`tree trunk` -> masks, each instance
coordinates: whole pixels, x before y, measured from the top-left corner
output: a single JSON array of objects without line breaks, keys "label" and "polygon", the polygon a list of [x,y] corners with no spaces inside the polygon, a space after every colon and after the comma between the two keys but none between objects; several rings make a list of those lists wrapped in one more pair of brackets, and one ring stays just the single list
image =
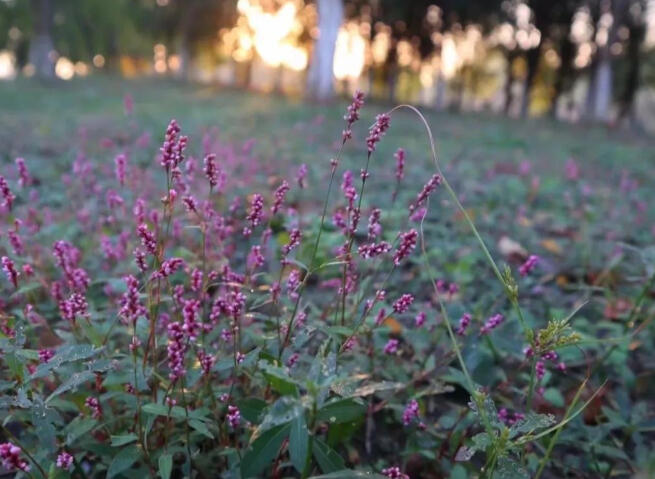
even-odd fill
[{"label": "tree trunk", "polygon": [[613,87],[612,68],[609,49],[604,48],[599,51],[599,58],[594,71],[593,111],[592,111],[593,119],[599,121],[607,121],[611,104],[611,100]]},{"label": "tree trunk", "polygon": [[506,75],[506,79],[504,87],[504,92],[505,96],[504,101],[504,106],[503,110],[505,115],[509,115],[513,100],[512,88],[514,83],[513,66],[515,60],[517,55],[515,50],[507,50],[506,60],[507,62]]},{"label": "tree trunk", "polygon": [[342,0],[317,0],[318,8],[318,19],[319,35],[314,45],[311,62],[307,79],[307,95],[319,101],[325,101],[331,99],[334,95],[334,86],[333,65],[337,36],[343,20],[343,5]]},{"label": "tree trunk", "polygon": [[624,120],[633,112],[635,97],[640,85],[640,53],[641,47],[646,31],[646,26],[641,18],[633,18],[629,25],[629,29],[630,33],[627,46],[626,57],[628,61],[628,70],[624,89],[621,95],[620,102],[620,108],[618,116],[618,120]]},{"label": "tree trunk", "polygon": [[526,51],[526,60],[527,68],[526,77],[524,83],[524,88],[521,109],[521,117],[524,118],[528,117],[531,98],[531,92],[539,64],[540,56],[540,45],[539,45]]},{"label": "tree trunk", "polygon": [[446,106],[446,89],[447,85],[446,80],[443,74],[440,69],[436,80],[435,107],[436,111],[443,111]]},{"label": "tree trunk", "polygon": [[610,47],[614,42],[616,38],[619,25],[622,23],[622,17],[626,13],[627,5],[627,0],[609,0],[605,5],[607,10],[611,12],[613,19],[612,25],[610,26],[607,39],[604,45],[599,46],[597,53],[597,60],[593,71],[594,79],[593,103],[592,114],[593,119],[597,121],[608,121],[612,101],[613,85],[612,56]]},{"label": "tree trunk", "polygon": [[573,73],[573,64],[575,49],[570,37],[569,33],[572,17],[571,17],[560,33],[559,49],[560,65],[556,73],[556,77],[553,89],[553,96],[549,112],[552,118],[556,120],[557,114],[557,108],[559,99],[562,95],[569,87],[570,79]]},{"label": "tree trunk", "polygon": [[35,67],[35,75],[40,78],[47,79],[53,79],[55,74],[54,62],[51,54],[54,50],[54,46],[51,33],[52,19],[53,14],[51,0],[32,0],[32,8],[35,13],[34,26],[34,35],[30,42],[28,58],[30,63]]}]

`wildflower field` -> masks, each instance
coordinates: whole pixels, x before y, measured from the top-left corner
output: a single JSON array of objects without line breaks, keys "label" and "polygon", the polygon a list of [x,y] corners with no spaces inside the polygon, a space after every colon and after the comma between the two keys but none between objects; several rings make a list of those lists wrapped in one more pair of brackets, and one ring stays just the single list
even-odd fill
[{"label": "wildflower field", "polygon": [[17,82],[0,85],[0,200],[2,265],[0,311],[0,476],[41,478],[294,478],[646,478],[655,476],[655,340],[655,152],[653,140],[598,128],[429,112],[368,102],[362,94],[324,106],[266,96],[157,82],[98,78],[64,85]]}]

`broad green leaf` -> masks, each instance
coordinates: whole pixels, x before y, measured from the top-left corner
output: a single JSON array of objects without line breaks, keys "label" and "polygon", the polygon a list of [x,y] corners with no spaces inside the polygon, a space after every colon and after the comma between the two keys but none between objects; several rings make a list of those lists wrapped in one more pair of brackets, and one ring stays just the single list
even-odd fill
[{"label": "broad green leaf", "polygon": [[267,405],[266,401],[258,398],[248,398],[237,402],[237,405],[243,418],[254,424],[258,424],[261,416],[263,412]]},{"label": "broad green leaf", "polygon": [[303,473],[307,459],[309,447],[309,434],[304,413],[300,414],[291,422],[291,426],[289,444],[289,450],[291,462],[299,473]]},{"label": "broad green leaf", "polygon": [[46,403],[52,399],[63,393],[72,389],[74,389],[87,382],[95,379],[95,374],[91,371],[81,371],[83,372],[74,373],[63,383],[46,399]]},{"label": "broad green leaf", "polygon": [[278,392],[283,395],[292,395],[297,396],[298,392],[296,382],[291,378],[286,370],[280,367],[271,364],[264,360],[260,360],[258,365],[271,386]]},{"label": "broad green leaf", "polygon": [[331,448],[325,443],[316,437],[313,442],[313,455],[317,462],[322,472],[326,474],[333,473],[345,469],[345,463],[338,453]]},{"label": "broad green leaf", "polygon": [[166,453],[160,456],[158,462],[159,469],[159,473],[162,479],[169,479],[171,475],[172,471],[172,467],[173,461],[172,454]]},{"label": "broad green leaf", "polygon": [[122,450],[115,456],[108,469],[107,474],[107,479],[110,479],[115,476],[128,469],[140,458],[140,451],[135,447],[130,446]]},{"label": "broad green leaf", "polygon": [[289,435],[290,425],[282,425],[265,432],[254,441],[246,454],[244,455],[240,466],[243,479],[246,479],[254,476],[258,476],[277,456],[283,441]]},{"label": "broad green leaf", "polygon": [[258,430],[260,432],[267,430],[279,425],[289,423],[304,413],[304,408],[298,400],[289,396],[283,396],[273,403],[266,411]]},{"label": "broad green leaf", "polygon": [[366,408],[364,404],[355,399],[350,398],[348,399],[342,399],[328,403],[319,410],[317,414],[317,420],[322,421],[326,421],[330,423],[340,423],[353,421],[364,415]]},{"label": "broad green leaf", "polygon": [[513,438],[521,434],[528,434],[550,426],[556,422],[554,416],[552,415],[537,414],[533,412],[528,412],[525,416],[525,418],[513,425],[510,430],[510,438]]},{"label": "broad green leaf", "polygon": [[124,435],[111,435],[111,445],[114,447],[119,447],[134,442],[138,439],[135,433],[132,433]]},{"label": "broad green leaf", "polygon": [[209,438],[214,439],[213,435],[209,430],[206,424],[203,422],[196,419],[191,419],[189,422],[189,426],[200,433]]}]

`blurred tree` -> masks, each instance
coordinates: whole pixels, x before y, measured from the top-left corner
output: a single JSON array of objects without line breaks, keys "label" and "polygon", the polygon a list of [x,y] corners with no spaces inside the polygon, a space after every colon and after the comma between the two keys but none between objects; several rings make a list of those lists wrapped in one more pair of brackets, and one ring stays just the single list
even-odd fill
[{"label": "blurred tree", "polygon": [[634,124],[636,121],[636,117],[634,109],[634,104],[637,92],[641,84],[641,66],[642,48],[647,28],[645,17],[647,5],[645,0],[633,0],[630,5],[627,12],[624,16],[626,30],[628,35],[625,55],[627,66],[625,74],[623,88],[619,98],[619,108],[617,118],[620,121],[628,119]]},{"label": "blurred tree", "polygon": [[52,31],[53,9],[51,0],[31,0],[33,16],[33,32],[31,36],[28,61],[34,66],[36,75],[41,78],[49,79],[54,77],[55,72],[54,65],[54,59],[52,55],[54,48],[52,37]]},{"label": "blurred tree", "polygon": [[151,21],[153,30],[153,35],[156,40],[170,47],[178,54],[180,62],[176,74],[181,78],[188,78],[191,61],[198,48],[209,40],[215,39],[220,28],[226,26],[232,26],[236,19],[236,0],[169,0],[154,9],[154,17]]},{"label": "blurred tree", "polygon": [[330,100],[334,95],[334,86],[333,63],[337,37],[344,18],[344,6],[342,0],[317,0],[318,26],[318,36],[314,44],[307,79],[307,86],[306,90],[308,97],[321,101]]}]

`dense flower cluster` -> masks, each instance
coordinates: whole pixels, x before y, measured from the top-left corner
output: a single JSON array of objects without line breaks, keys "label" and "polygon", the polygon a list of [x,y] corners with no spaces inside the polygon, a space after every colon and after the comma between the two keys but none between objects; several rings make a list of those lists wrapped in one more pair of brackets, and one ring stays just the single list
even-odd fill
[{"label": "dense flower cluster", "polygon": [[504,318],[503,314],[496,314],[487,319],[487,320],[484,324],[480,329],[480,334],[486,334],[497,327],[503,322]]},{"label": "dense flower cluster", "polygon": [[4,255],[1,259],[2,268],[10,282],[13,284],[14,288],[18,288],[18,278],[19,274],[15,267],[14,263],[11,259]]},{"label": "dense flower cluster", "polygon": [[366,140],[367,147],[369,155],[375,151],[377,143],[381,140],[390,126],[391,119],[389,115],[384,113],[376,116],[376,120],[373,126],[370,128],[368,138],[367,136]]},{"label": "dense flower cluster", "polygon": [[364,93],[358,90],[354,93],[351,104],[347,107],[347,111],[343,119],[346,121],[346,127],[343,132],[342,137],[342,141],[345,143],[348,139],[352,138],[352,127],[355,122],[359,119],[359,114],[360,110],[364,103]]},{"label": "dense flower cluster", "polygon": [[409,209],[410,213],[414,213],[418,208],[424,205],[428,198],[431,193],[441,184],[442,180],[441,176],[437,174],[434,174],[418,194],[414,202],[410,204]]},{"label": "dense flower cluster", "polygon": [[418,402],[413,398],[407,405],[403,412],[402,419],[404,425],[406,426],[410,425],[413,420],[419,416],[419,406]]},{"label": "dense flower cluster", "polygon": [[30,471],[30,466],[25,460],[20,457],[21,452],[21,448],[9,442],[7,442],[0,444],[0,459],[4,468],[10,471],[17,469],[26,472]]},{"label": "dense flower cluster", "polygon": [[129,275],[124,278],[127,289],[123,295],[120,302],[120,309],[119,314],[126,323],[133,325],[139,317],[146,314],[146,309],[139,299],[139,286],[138,281],[133,275]]},{"label": "dense flower cluster", "polygon": [[226,419],[229,425],[232,429],[236,429],[239,425],[241,420],[241,416],[239,408],[233,405],[229,405],[227,414]]},{"label": "dense flower cluster", "polygon": [[414,228],[408,231],[400,234],[400,244],[395,252],[393,257],[393,261],[396,266],[400,264],[406,257],[410,255],[415,248],[417,243],[418,235],[417,231]]},{"label": "dense flower cluster", "polygon": [[409,476],[401,472],[400,468],[398,466],[394,466],[382,470],[382,474],[386,476],[387,478],[392,479],[410,479]]},{"label": "dense flower cluster", "polygon": [[56,461],[56,466],[61,469],[69,470],[73,464],[74,458],[70,453],[64,451],[59,454]]},{"label": "dense flower cluster", "polygon": [[466,314],[463,314],[459,321],[458,327],[457,327],[456,331],[455,331],[457,335],[462,336],[466,333],[468,327],[471,321],[471,315],[468,313],[464,313]]},{"label": "dense flower cluster", "polygon": [[414,301],[413,295],[407,293],[403,295],[393,303],[393,311],[399,314],[406,312]]}]

